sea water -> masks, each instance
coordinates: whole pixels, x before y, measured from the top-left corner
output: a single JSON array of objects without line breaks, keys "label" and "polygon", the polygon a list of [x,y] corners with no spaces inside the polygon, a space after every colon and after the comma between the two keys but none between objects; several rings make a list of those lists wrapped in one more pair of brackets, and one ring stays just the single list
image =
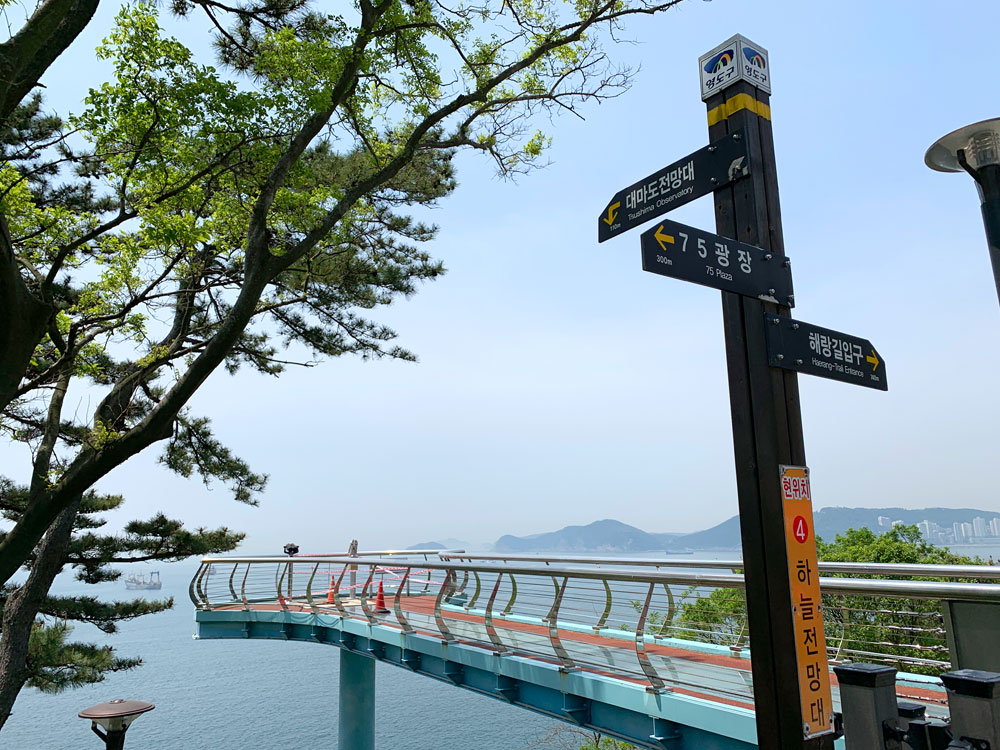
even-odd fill
[{"label": "sea water", "polygon": [[[339,651],[336,647],[307,643],[247,640],[195,640],[194,609],[187,592],[196,563],[157,564],[163,580],[161,591],[126,591],[123,582],[89,586],[70,580],[59,580],[52,593],[96,595],[105,600],[139,597],[176,599],[173,610],[123,623],[119,633],[109,637],[89,626],[76,626],[74,640],[111,644],[121,656],[142,656],[144,665],[129,672],[111,674],[104,682],[50,696],[24,688],[6,725],[0,731],[0,748],[14,750],[102,750],[87,721],[76,716],[83,708],[117,698],[146,700],[156,704],[156,709],[136,720],[126,735],[126,749],[189,750],[196,748],[251,748],[255,750],[333,750],[337,747]],[[380,662],[376,669],[376,747],[397,750],[547,750],[546,736],[560,723],[520,708]],[[129,566],[149,572],[153,567]]]}]

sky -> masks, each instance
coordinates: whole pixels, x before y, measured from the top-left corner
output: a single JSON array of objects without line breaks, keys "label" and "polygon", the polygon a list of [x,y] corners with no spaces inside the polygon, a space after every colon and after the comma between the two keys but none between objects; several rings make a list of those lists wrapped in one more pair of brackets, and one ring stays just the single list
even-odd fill
[{"label": "sky", "polygon": [[[967,175],[932,173],[922,161],[931,142],[959,126],[1000,115],[996,85],[995,31],[1000,25],[1000,4],[993,1],[792,3],[775,0],[690,0],[659,17],[632,23],[612,56],[641,68],[629,92],[541,126],[554,138],[547,168],[509,183],[496,178],[487,159],[467,153],[457,158],[459,189],[431,214],[441,232],[429,250],[448,267],[448,275],[375,315],[400,333],[399,343],[418,354],[420,363],[339,359],[275,378],[215,373],[191,403],[231,448],[271,477],[258,509],[235,504],[224,488],[173,476],[157,465],[155,452],[137,457],[102,480],[98,488],[128,497],[110,527],[161,511],[195,526],[228,526],[248,533],[241,551],[265,555],[295,541],[305,553],[341,551],[356,537],[362,549],[389,549],[453,537],[479,544],[612,517],[651,532],[696,532],[738,513],[719,291],[642,272],[637,229],[598,245],[596,220],[616,191],[709,143],[697,58],[738,32],[769,50],[772,77],[772,114],[785,242],[794,275],[797,319],[871,339],[885,362],[889,390],[885,393],[804,375],[799,377],[806,448],[815,506],[971,507],[1000,512],[993,468],[998,446],[1000,312],[974,184]],[[95,85],[93,48],[108,25],[93,25],[49,73],[47,94],[55,109],[76,109],[88,86]],[[672,211],[668,218],[714,232],[710,197]],[[25,464],[16,449],[2,447],[3,473],[16,476]]]}]

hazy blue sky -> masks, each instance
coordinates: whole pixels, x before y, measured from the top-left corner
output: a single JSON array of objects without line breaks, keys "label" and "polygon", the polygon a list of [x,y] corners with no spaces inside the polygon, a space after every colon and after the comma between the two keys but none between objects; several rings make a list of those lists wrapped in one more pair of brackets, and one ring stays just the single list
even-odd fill
[{"label": "hazy blue sky", "polygon": [[[115,523],[161,510],[197,525],[226,524],[248,532],[247,552],[273,552],[292,539],[306,552],[341,551],[354,536],[369,550],[455,536],[478,543],[611,517],[653,531],[694,531],[722,521],[737,511],[719,292],[642,272],[637,229],[598,246],[595,221],[614,192],[707,143],[705,108],[699,97],[697,57],[738,32],[769,49],[773,80],[772,108],[786,244],[793,266],[798,318],[870,338],[887,362],[888,394],[802,375],[801,386],[807,451],[817,506],[971,506],[1000,511],[994,475],[998,447],[1000,315],[973,180],[932,172],[923,165],[923,152],[937,137],[961,125],[999,115],[996,42],[1000,11],[997,1],[792,3],[775,0],[691,0],[668,14],[630,26],[635,45],[619,45],[612,54],[643,68],[629,94],[553,123],[552,166],[513,184],[495,180],[486,160],[469,154],[458,159],[460,189],[432,215],[442,228],[432,250],[449,268],[448,276],[379,314],[420,357],[420,363],[335,361],[275,378],[217,373],[195,398],[194,407],[212,417],[218,434],[272,480],[258,510],[239,506],[223,490],[176,478],[155,466],[155,454],[132,461],[100,484],[130,498]],[[53,103],[76,108],[92,78],[95,30],[62,59],[48,79]],[[709,197],[672,212],[670,218],[714,231]]]}]

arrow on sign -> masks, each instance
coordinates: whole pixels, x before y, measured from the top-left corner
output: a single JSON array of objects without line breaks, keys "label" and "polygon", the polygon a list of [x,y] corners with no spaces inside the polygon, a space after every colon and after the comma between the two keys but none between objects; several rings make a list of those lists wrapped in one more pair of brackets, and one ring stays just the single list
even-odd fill
[{"label": "arrow on sign", "polygon": [[608,216],[602,219],[608,226],[612,225],[617,215],[617,212],[621,205],[620,201],[612,204],[608,207]]},{"label": "arrow on sign", "polygon": [[663,232],[664,226],[661,224],[654,233],[654,237],[659,244],[662,250],[667,251],[666,243],[674,244],[675,240],[674,236]]},{"label": "arrow on sign", "polygon": [[873,348],[871,351],[871,355],[867,356],[866,359],[867,362],[873,365],[873,372],[877,369],[880,362]]}]

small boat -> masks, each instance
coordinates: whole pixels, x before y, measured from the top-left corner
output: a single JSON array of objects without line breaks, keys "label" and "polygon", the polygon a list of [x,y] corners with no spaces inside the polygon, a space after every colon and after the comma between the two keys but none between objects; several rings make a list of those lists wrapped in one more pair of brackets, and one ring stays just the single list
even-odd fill
[{"label": "small boat", "polygon": [[133,574],[126,577],[125,581],[126,589],[133,590],[161,590],[162,584],[158,571],[152,571],[148,576],[141,574]]}]

